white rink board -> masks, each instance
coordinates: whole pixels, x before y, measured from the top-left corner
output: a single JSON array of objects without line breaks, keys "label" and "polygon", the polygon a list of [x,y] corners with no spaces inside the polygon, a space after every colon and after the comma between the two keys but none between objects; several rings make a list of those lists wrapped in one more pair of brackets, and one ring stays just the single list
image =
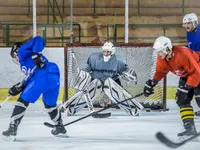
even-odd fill
[{"label": "white rink board", "polygon": [[[8,88],[12,86],[14,84],[21,81],[24,77],[24,75],[20,70],[19,65],[15,64],[12,60],[10,54],[11,47],[7,48],[9,47],[6,48],[0,48],[0,84],[0,88]],[[48,59],[50,61],[56,62],[59,67],[61,76],[60,80],[61,84],[61,87],[64,87],[64,48],[62,47],[60,48],[45,48],[43,52],[43,53]]]}]

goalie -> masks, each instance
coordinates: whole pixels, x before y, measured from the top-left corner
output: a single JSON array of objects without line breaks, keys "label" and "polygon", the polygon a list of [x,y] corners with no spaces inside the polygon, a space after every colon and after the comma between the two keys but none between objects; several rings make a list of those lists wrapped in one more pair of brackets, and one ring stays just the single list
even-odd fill
[{"label": "goalie", "polygon": [[[127,64],[120,59],[115,53],[115,49],[114,45],[110,42],[106,42],[102,47],[102,51],[97,53],[92,53],[89,57],[87,61],[87,67],[79,72],[79,74],[76,79],[73,87],[79,91],[76,94],[63,104],[63,108],[67,109],[68,115],[73,115],[83,107],[88,106],[90,112],[94,111],[93,105],[93,101],[94,101],[97,95],[103,92],[107,95],[112,102],[117,103],[122,100],[127,99],[133,96],[121,87],[120,77],[128,82],[132,82],[137,85],[137,76],[134,70],[128,68]],[[120,104],[118,106],[131,116],[138,115],[143,108],[141,104],[134,99]]]}]

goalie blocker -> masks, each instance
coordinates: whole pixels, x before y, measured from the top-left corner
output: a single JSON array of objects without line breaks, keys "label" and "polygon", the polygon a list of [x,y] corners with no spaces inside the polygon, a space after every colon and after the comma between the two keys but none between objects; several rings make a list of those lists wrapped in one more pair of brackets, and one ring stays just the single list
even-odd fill
[{"label": "goalie blocker", "polygon": [[[91,77],[89,73],[82,70],[81,69],[78,76],[75,81],[74,86],[75,89],[79,90],[76,94],[63,104],[63,108],[67,109],[67,114],[69,115],[73,115],[86,106],[90,107],[90,112],[94,111],[92,103],[98,95],[102,92],[104,92],[114,103],[118,103],[118,102],[128,98],[129,98],[133,97],[125,90],[112,79],[108,78],[103,82],[98,79],[95,79],[91,81]],[[143,108],[143,106],[138,102],[134,99],[133,100],[119,104],[119,107],[123,110],[130,115],[134,116],[139,114],[139,113]],[[132,81],[136,82],[136,78],[131,78],[133,79]]]}]

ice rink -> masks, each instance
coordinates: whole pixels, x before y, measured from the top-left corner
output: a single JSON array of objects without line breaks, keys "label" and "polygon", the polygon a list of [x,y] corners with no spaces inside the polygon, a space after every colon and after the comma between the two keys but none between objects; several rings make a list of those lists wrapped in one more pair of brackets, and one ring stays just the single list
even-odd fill
[{"label": "ice rink", "polygon": [[[34,105],[30,105],[27,112],[20,125],[18,132],[17,141],[13,142],[8,142],[4,141],[0,137],[0,150],[165,150],[170,149],[156,141],[155,134],[158,130],[164,132],[167,136],[173,138],[175,141],[177,133],[183,131],[182,124],[179,115],[179,111],[175,104],[175,101],[168,101],[168,107],[171,110],[167,112],[142,112],[139,117],[132,117],[128,116],[123,112],[118,109],[107,110],[113,114],[110,118],[102,119],[96,119],[91,117],[68,126],[67,127],[69,138],[64,139],[60,138],[53,137],[50,133],[51,129],[44,126],[43,123],[45,121],[50,121],[50,120],[44,110],[42,103],[37,103]],[[7,129],[9,122],[9,118],[11,114],[14,103],[6,103],[3,108],[0,109],[0,132],[1,132]],[[200,148],[200,142],[191,142],[177,149],[186,150],[196,150]],[[76,116],[71,117],[63,116],[64,120],[64,123],[74,120],[88,113],[87,110],[83,110]],[[199,118],[195,118],[197,129],[200,132],[200,116]]]}]

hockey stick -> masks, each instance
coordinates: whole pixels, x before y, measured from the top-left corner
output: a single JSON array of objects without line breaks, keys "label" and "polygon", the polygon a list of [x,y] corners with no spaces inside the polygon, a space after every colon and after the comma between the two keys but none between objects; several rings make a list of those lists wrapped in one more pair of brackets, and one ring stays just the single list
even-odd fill
[{"label": "hockey stick", "polygon": [[[37,67],[36,65],[31,71],[32,72],[28,73],[28,75],[22,80],[18,86],[20,86],[27,80]],[[2,107],[11,97],[11,95],[7,95],[9,96],[0,104],[0,108],[2,108]]]},{"label": "hockey stick", "polygon": [[11,97],[11,95],[9,95],[0,105],[0,109]]},{"label": "hockey stick", "polygon": [[199,135],[200,137],[200,132],[199,132],[194,136],[193,136],[188,139],[186,139],[180,142],[176,142],[178,143],[172,141],[165,136],[162,132],[158,132],[157,134],[156,132],[156,138],[162,143],[168,147],[175,149],[179,147],[192,140],[198,137]]},{"label": "hockey stick", "polygon": [[[135,96],[124,100],[113,104],[108,107],[101,109],[95,112],[89,114],[80,118],[70,122],[66,124],[63,125],[66,126],[67,126],[74,123],[89,117],[93,115],[106,110],[113,107],[117,106],[117,105],[129,100],[131,100],[131,99],[139,97],[143,95],[145,93],[141,93],[136,95]],[[54,128],[55,126],[47,122],[44,122],[44,125],[51,128]]]}]

